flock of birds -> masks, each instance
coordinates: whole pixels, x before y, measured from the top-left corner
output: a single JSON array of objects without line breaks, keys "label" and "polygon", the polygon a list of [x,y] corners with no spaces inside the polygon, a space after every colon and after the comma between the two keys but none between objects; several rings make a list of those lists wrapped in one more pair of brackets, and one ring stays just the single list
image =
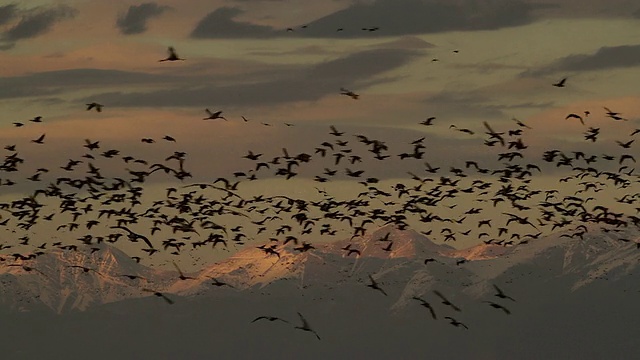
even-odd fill
[{"label": "flock of birds", "polygon": [[[4,148],[8,153],[0,164],[0,187],[14,186],[23,179],[35,189],[23,197],[0,203],[0,226],[24,235],[15,243],[0,244],[0,260],[3,265],[46,275],[30,263],[53,247],[65,251],[98,252],[100,242],[115,243],[122,239],[141,244],[141,253],[150,258],[159,251],[177,255],[207,246],[215,249],[242,246],[261,234],[270,238],[268,244],[259,246],[267,257],[279,258],[281,249],[292,244],[297,252],[313,251],[314,246],[305,239],[315,236],[327,237],[349,232],[352,239],[365,235],[371,227],[392,224],[399,229],[406,229],[416,222],[429,228],[423,234],[447,242],[474,235],[485,243],[501,246],[523,246],[549,232],[575,226],[569,236],[582,237],[587,231],[585,224],[599,224],[609,232],[631,226],[640,227],[639,176],[634,173],[636,161],[632,147],[640,129],[633,130],[626,139],[616,141],[621,152],[613,154],[597,154],[586,151],[545,150],[540,159],[551,169],[565,170],[568,175],[559,181],[573,185],[554,189],[540,189],[533,186],[535,175],[544,172],[542,165],[530,159],[524,135],[534,127],[514,118],[514,127],[499,131],[487,122],[483,122],[483,146],[496,150],[494,166],[486,166],[473,159],[464,161],[465,167],[437,168],[425,161],[427,145],[424,137],[410,141],[402,153],[393,153],[388,142],[361,134],[348,134],[331,125],[326,139],[309,151],[292,154],[284,147],[281,154],[272,157],[250,150],[242,158],[251,163],[248,168],[208,182],[184,183],[192,177],[186,151],[175,150],[161,161],[154,162],[107,147],[100,141],[85,139],[83,156],[57,166],[64,174],[53,178],[54,168],[40,168],[26,177],[22,168],[27,161],[19,155],[17,144],[7,144]],[[284,195],[244,197],[240,191],[241,183],[272,177],[290,180],[303,171],[315,171],[311,161],[324,169],[309,176],[319,185],[337,178],[352,179],[362,186],[362,191],[351,198],[340,199],[316,186],[318,201]],[[360,166],[367,161],[406,161],[408,179],[383,188],[381,179],[371,176]],[[65,241],[32,243],[33,227],[40,222],[57,222],[57,232],[64,233]],[[174,181],[179,185],[167,187],[164,198],[147,199],[143,185],[151,176]],[[98,162],[112,169],[116,160],[125,161],[124,177],[104,173]],[[617,209],[601,204],[602,192],[623,194],[615,200]],[[587,145],[597,142],[600,128],[589,127],[583,135]],[[222,112],[205,109],[204,121],[220,120],[229,121]],[[294,328],[319,335],[299,312],[300,325]],[[605,115],[613,121],[628,121],[622,114],[605,107]],[[473,136],[480,130],[459,127],[451,123],[450,130]],[[162,298],[170,304],[174,301],[159,291],[144,286],[141,290]],[[360,250],[349,244],[342,249],[345,256],[361,256]],[[413,297],[437,319],[434,307],[422,297]],[[586,111],[582,115],[571,113],[565,120],[576,119],[583,125],[591,113]],[[184,61],[171,46],[167,57],[158,61]],[[370,274],[368,288],[388,295]],[[104,105],[94,102],[85,105],[87,111],[104,112]],[[274,316],[260,316],[252,321],[290,322]],[[342,87],[339,93],[357,101],[361,95]],[[444,305],[460,312],[442,293],[434,292]],[[394,250],[393,239],[386,238],[381,249],[390,253]],[[486,300],[489,306],[510,314],[506,305]],[[425,126],[439,126],[436,117],[429,117],[418,124]],[[494,285],[497,299],[516,301]],[[35,146],[45,145],[45,133],[30,141]],[[452,326],[468,328],[464,323],[447,316]],[[96,271],[88,266],[73,265],[84,272]],[[551,85],[562,89],[566,84],[566,78]],[[194,278],[184,275],[173,261],[182,281]],[[77,245],[67,241],[84,230],[85,234],[76,238]],[[166,142],[179,143],[173,136],[164,135]],[[29,122],[42,123],[44,117],[36,116]],[[216,286],[231,285],[212,278]],[[154,144],[153,138],[142,138],[143,143]],[[461,209],[463,203],[474,203],[471,207]],[[240,218],[244,224],[228,225]],[[168,231],[172,237],[160,236]],[[134,279],[136,275],[120,274]]]},{"label": "flock of birds", "polygon": [[[309,323],[299,311],[298,314],[302,326],[296,326],[293,328],[309,332],[314,334],[319,341],[321,339],[319,335],[314,329],[310,327]],[[428,309],[433,320],[437,320],[437,316],[433,306],[421,297],[414,296],[413,300],[419,301],[420,305]],[[445,297],[441,292],[434,290],[434,294],[440,298],[442,304],[447,306],[457,312],[461,312],[462,310]],[[290,324],[289,321],[277,316],[262,316],[258,316],[250,322],[254,323],[261,320],[266,320],[270,322],[278,321],[283,323]],[[468,330],[470,328],[467,325],[450,316],[445,316],[444,319],[448,320],[450,324],[456,327],[460,327]],[[497,285],[493,285],[496,292],[493,296],[503,299],[507,299],[513,302],[516,300],[510,296],[505,294]],[[387,297],[387,293],[382,289],[371,275],[369,275],[370,282],[367,286],[380,292]],[[500,310],[507,314],[512,313],[505,306],[493,301],[483,301],[492,307]]]}]

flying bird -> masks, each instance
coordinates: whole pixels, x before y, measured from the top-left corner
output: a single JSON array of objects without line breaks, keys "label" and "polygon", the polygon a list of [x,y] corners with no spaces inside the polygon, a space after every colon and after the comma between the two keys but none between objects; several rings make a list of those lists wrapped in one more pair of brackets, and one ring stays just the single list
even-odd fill
[{"label": "flying bird", "polygon": [[44,143],[43,141],[45,137],[46,134],[42,134],[41,136],[36,139],[32,140],[31,141],[31,142],[39,144],[43,144]]},{"label": "flying bird", "polygon": [[360,96],[352,91],[348,90],[344,88],[340,88],[341,94],[341,95],[345,95],[351,97],[352,99],[357,100],[359,97]]},{"label": "flying bird", "polygon": [[102,111],[103,105],[96,102],[93,102],[86,104],[87,106],[86,110],[89,111],[93,109],[94,109],[98,112],[100,112]]},{"label": "flying bird", "polygon": [[505,307],[501,305],[494,302],[488,301],[484,301],[484,302],[489,304],[493,308],[502,310],[504,313],[508,315],[512,313]]},{"label": "flying bird", "polygon": [[494,284],[493,286],[496,291],[496,294],[493,296],[495,296],[502,299],[508,299],[515,302],[515,299],[505,294],[498,286]]},{"label": "flying bird", "polygon": [[159,60],[158,59],[159,62],[170,61],[176,61],[181,60],[179,61],[184,61],[185,59],[179,57],[176,52],[174,47],[170,46],[167,48],[168,54],[167,58]]},{"label": "flying bird", "polygon": [[436,117],[430,117],[426,119],[423,121],[419,123],[422,125],[429,126],[433,125],[433,121],[434,119],[435,121]]},{"label": "flying bird", "polygon": [[454,310],[458,312],[462,311],[461,310],[461,309],[452,303],[443,295],[438,291],[434,289],[434,293],[439,297],[442,299],[442,304],[449,306]]},{"label": "flying bird", "polygon": [[414,296],[413,299],[418,301],[422,304],[419,304],[423,306],[429,310],[433,319],[436,320],[437,318],[435,312],[433,308],[428,302],[421,298],[417,297]]},{"label": "flying bird", "polygon": [[289,322],[285,320],[278,317],[272,316],[259,316],[252,320],[251,323],[253,323],[260,320],[267,320],[271,322],[276,321],[280,321],[285,323],[289,323]]},{"label": "flying bird", "polygon": [[371,283],[366,285],[368,287],[372,288],[372,289],[380,291],[383,295],[387,296],[387,294],[383,289],[379,287],[378,283],[375,281],[371,275],[369,275],[369,278]]},{"label": "flying bird", "polygon": [[124,226],[112,226],[109,228],[125,230],[127,234],[129,241],[134,242],[138,242],[136,241],[142,240],[148,245],[150,249],[154,249],[153,245],[147,237],[143,235],[136,233]]},{"label": "flying bird", "polygon": [[153,293],[153,295],[161,298],[167,302],[169,305],[174,304],[174,301],[169,298],[164,294],[158,291],[150,289],[145,288],[141,289],[144,291]]},{"label": "flying bird", "polygon": [[525,124],[521,121],[516,118],[512,118],[512,120],[516,122],[516,124],[520,127],[522,127],[530,129],[532,128],[530,127],[529,126]]},{"label": "flying bird", "polygon": [[205,120],[209,120],[222,119],[226,121],[227,120],[225,117],[221,116],[222,112],[222,111],[211,112],[209,109],[205,109],[205,110],[209,116],[205,118],[202,119]]},{"label": "flying bird", "polygon": [[584,122],[583,117],[577,114],[573,113],[569,114],[565,117],[565,120],[573,118],[577,119],[582,123],[580,124],[584,125]]},{"label": "flying bird", "polygon": [[565,87],[565,83],[567,79],[566,77],[562,79],[556,83],[552,84],[553,86],[561,88],[561,87]]},{"label": "flying bird", "polygon": [[173,266],[175,267],[179,274],[179,279],[182,280],[195,280],[197,279],[193,277],[185,276],[184,274],[175,262],[176,261],[172,261]]},{"label": "flying bird", "polygon": [[298,312],[299,317],[302,323],[302,325],[300,326],[295,326],[295,329],[301,329],[299,330],[310,332],[314,334],[317,338],[319,340],[321,339],[317,332],[311,328],[308,322],[300,312]]},{"label": "flying bird", "polygon": [[465,324],[458,321],[454,318],[448,316],[444,318],[447,319],[450,321],[450,324],[456,327],[462,327],[468,330],[468,328]]}]

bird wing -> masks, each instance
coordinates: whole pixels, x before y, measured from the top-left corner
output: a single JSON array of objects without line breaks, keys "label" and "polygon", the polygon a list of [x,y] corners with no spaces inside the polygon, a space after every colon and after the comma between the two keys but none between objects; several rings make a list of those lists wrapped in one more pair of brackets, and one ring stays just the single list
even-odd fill
[{"label": "bird wing", "polygon": [[495,134],[495,132],[486,121],[483,121],[483,124],[488,131],[489,133],[494,134]]},{"label": "bird wing", "polygon": [[149,248],[154,249],[153,245],[152,244],[149,239],[145,236],[144,235],[136,234],[136,236],[144,241],[149,247]]},{"label": "bird wing", "polygon": [[439,291],[435,290],[434,291],[435,295],[436,295],[442,299],[444,301],[448,301]]},{"label": "bird wing", "polygon": [[171,305],[174,304],[174,301],[169,298],[165,295],[161,293],[157,292],[158,296],[162,297],[167,303]]},{"label": "bird wing", "polygon": [[172,261],[173,266],[174,266],[179,273],[181,277],[184,277],[184,275],[178,266],[175,262],[176,261]]},{"label": "bird wing", "polygon": [[436,320],[437,318],[434,310],[432,306],[429,304],[425,302],[427,305],[428,309],[429,309],[433,319]]},{"label": "bird wing", "polygon": [[302,328],[309,329],[309,325],[307,321],[304,317],[300,312],[297,312],[298,315],[302,323]]}]

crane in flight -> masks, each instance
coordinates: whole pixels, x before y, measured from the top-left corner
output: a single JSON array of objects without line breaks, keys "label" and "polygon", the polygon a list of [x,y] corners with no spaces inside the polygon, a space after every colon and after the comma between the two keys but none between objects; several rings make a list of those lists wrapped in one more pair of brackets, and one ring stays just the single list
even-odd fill
[{"label": "crane in flight", "polygon": [[167,52],[168,50],[168,56],[164,59],[158,60],[159,62],[170,61],[184,61],[185,59],[179,57],[176,52],[174,47],[170,46],[169,46]]}]

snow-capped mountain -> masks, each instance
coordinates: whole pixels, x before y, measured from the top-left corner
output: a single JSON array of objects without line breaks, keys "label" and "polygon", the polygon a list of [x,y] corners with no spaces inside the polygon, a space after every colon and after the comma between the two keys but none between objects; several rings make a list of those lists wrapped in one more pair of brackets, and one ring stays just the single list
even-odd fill
[{"label": "snow-capped mountain", "polygon": [[[580,238],[573,229],[529,241],[526,245],[499,248],[486,246],[457,250],[431,243],[426,237],[411,231],[390,234],[391,251],[379,249],[388,247],[388,241],[380,241],[389,230],[381,229],[361,238],[314,245],[316,249],[300,252],[291,245],[275,247],[280,256],[267,254],[254,244],[223,261],[185,275],[194,279],[179,280],[177,272],[162,272],[139,265],[118,250],[107,247],[91,255],[55,251],[28,262],[46,275],[0,264],[2,287],[0,319],[12,326],[0,328],[0,339],[10,341],[3,354],[10,359],[43,358],[43,351],[50,357],[85,358],[89,352],[92,359],[135,358],[138,353],[155,358],[344,358],[458,358],[503,359],[519,358],[572,359],[631,358],[640,353],[634,332],[638,325],[636,306],[640,300],[638,231],[634,229],[605,230],[592,226]],[[296,312],[302,313],[323,340],[295,328],[303,325]],[[173,306],[141,289],[147,285],[163,292],[173,302]],[[116,275],[123,273],[143,275],[148,283],[138,282]],[[343,249],[349,243],[365,252],[358,257]],[[38,347],[29,346],[34,330],[39,328]],[[68,267],[74,264],[93,268],[101,274]],[[275,316],[285,321],[254,320],[262,316]],[[232,286],[214,285],[214,279]]]},{"label": "snow-capped mountain", "polygon": [[574,290],[601,279],[615,280],[635,271],[640,256],[638,232],[632,229],[604,231],[594,227],[580,237],[569,237],[571,231],[560,232],[517,246],[483,244],[460,250],[434,243],[425,236],[412,230],[399,230],[389,225],[355,238],[315,244],[315,249],[300,251],[294,243],[274,246],[275,253],[264,252],[273,244],[251,245],[224,260],[187,275],[191,278],[181,281],[176,272],[158,270],[141,265],[116,248],[106,245],[93,252],[54,250],[30,260],[5,261],[0,267],[1,305],[16,310],[47,308],[59,313],[75,310],[85,310],[93,306],[153,295],[144,289],[152,289],[185,297],[210,293],[224,288],[227,292],[237,293],[253,289],[275,291],[282,281],[294,284],[293,288],[310,292],[320,289],[332,289],[367,284],[372,276],[383,286],[390,286],[395,294],[390,307],[400,309],[413,299],[436,288],[473,297],[481,296],[492,289],[490,283],[510,284],[529,276],[536,276],[543,279],[562,278],[569,290]]},{"label": "snow-capped mountain", "polygon": [[29,260],[16,259],[9,264],[9,260],[5,259],[5,263],[0,266],[0,285],[2,289],[0,300],[4,305],[17,310],[26,310],[36,307],[45,307],[59,313],[75,310],[85,310],[89,307],[134,297],[147,296],[141,289],[153,284],[166,284],[169,278],[167,273],[146,267],[136,262],[119,249],[103,244],[98,250],[89,253],[81,251],[57,250],[50,251]]}]

